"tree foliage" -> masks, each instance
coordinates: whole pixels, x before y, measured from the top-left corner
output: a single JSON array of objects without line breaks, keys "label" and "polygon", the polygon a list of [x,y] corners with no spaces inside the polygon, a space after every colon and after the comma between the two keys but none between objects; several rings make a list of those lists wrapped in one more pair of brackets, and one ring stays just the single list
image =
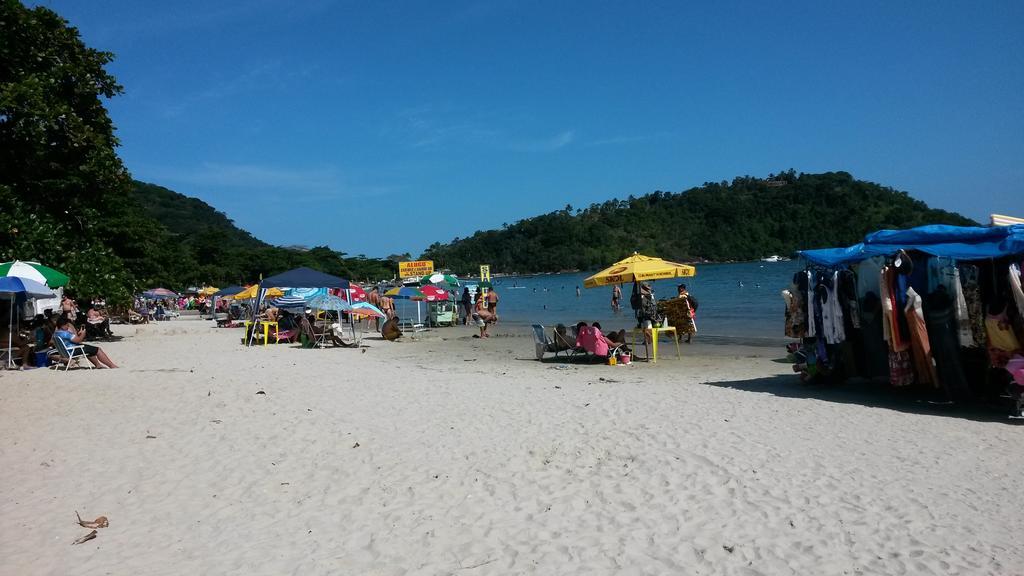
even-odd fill
[{"label": "tree foliage", "polygon": [[431,245],[421,257],[434,260],[436,265],[460,272],[471,272],[484,262],[496,270],[525,273],[596,269],[636,252],[677,260],[751,260],[774,254],[789,255],[800,249],[849,245],[860,241],[866,233],[883,228],[907,228],[927,224],[972,225],[976,223],[955,213],[929,208],[926,204],[894,189],[855,179],[848,173],[798,174],[791,170],[768,178],[738,177],[731,182],[710,183],[679,193],[656,192],[640,197],[609,201],[573,212],[573,206],[505,226],[500,230],[479,231],[470,237]]}]

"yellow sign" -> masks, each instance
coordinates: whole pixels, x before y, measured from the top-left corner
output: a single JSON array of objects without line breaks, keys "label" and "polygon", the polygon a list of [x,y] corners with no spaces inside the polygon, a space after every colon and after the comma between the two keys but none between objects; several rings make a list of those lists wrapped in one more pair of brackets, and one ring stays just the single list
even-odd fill
[{"label": "yellow sign", "polygon": [[481,281],[490,281],[491,279],[490,269],[489,265],[480,265],[480,277]]},{"label": "yellow sign", "polygon": [[426,261],[415,261],[399,262],[399,276],[403,278],[414,277],[419,277],[434,273],[434,263],[430,260]]}]

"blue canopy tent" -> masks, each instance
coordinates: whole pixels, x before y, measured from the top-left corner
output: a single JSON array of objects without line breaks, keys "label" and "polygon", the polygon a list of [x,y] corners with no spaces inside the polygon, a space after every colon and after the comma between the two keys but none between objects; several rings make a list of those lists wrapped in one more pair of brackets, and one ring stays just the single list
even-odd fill
[{"label": "blue canopy tent", "polygon": [[858,262],[874,256],[886,256],[895,254],[899,249],[916,250],[927,254],[961,260],[979,260],[1004,257],[1024,253],[1024,225],[1017,225],[1001,227],[962,227],[946,225],[930,225],[904,230],[882,230],[866,235],[863,242],[846,248],[831,248],[799,251],[798,254],[813,264],[832,267]]},{"label": "blue canopy tent", "polygon": [[[349,280],[343,278],[324,273],[307,267],[300,267],[261,280],[259,289],[261,293],[269,288],[339,288],[347,291],[350,286]],[[260,301],[258,298],[256,307],[257,311]]]},{"label": "blue canopy tent", "polygon": [[261,288],[332,288],[349,289],[349,280],[331,275],[306,267],[300,267],[280,274],[263,279],[261,283]]}]

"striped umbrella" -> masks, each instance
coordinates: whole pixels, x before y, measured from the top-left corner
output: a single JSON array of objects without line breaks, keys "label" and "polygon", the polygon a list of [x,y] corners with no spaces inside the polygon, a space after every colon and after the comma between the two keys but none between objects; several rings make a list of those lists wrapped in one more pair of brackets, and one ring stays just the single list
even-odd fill
[{"label": "striped umbrella", "polygon": [[0,264],[0,277],[15,277],[26,278],[53,288],[61,287],[67,285],[69,281],[69,277],[58,271],[43,265],[37,262],[17,260]]},{"label": "striped umbrella", "polygon": [[274,299],[270,301],[270,304],[281,309],[292,310],[303,310],[307,307],[306,300],[297,296],[290,295]]},{"label": "striped umbrella", "polygon": [[381,318],[386,317],[386,314],[381,310],[375,306],[367,302],[357,302],[352,305],[350,313],[355,316],[363,316]]}]

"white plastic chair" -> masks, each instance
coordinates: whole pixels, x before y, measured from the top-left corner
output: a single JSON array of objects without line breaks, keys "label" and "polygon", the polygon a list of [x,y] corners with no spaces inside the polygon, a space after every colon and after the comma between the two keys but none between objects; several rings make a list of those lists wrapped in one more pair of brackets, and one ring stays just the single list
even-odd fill
[{"label": "white plastic chair", "polygon": [[[68,371],[73,362],[77,366],[81,366],[81,359],[87,359],[84,346],[79,344],[70,346],[60,337],[54,336],[53,341],[56,349],[61,359],[64,363],[64,372]],[[60,364],[54,364],[53,368],[59,370]],[[88,362],[86,364],[89,369],[93,368],[92,364]]]}]

